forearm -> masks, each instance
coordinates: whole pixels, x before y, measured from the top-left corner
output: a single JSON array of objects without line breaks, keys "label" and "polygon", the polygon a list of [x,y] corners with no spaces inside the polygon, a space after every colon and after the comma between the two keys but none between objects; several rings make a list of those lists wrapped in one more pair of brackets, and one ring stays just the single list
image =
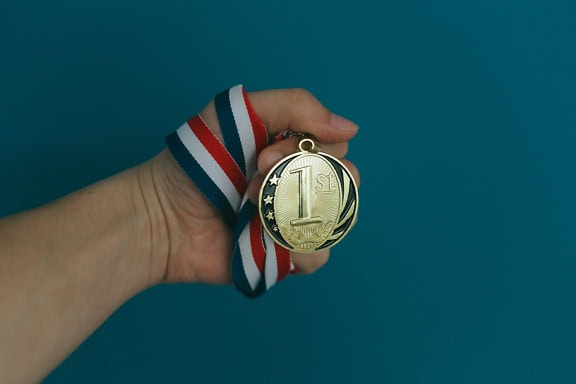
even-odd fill
[{"label": "forearm", "polygon": [[93,185],[50,204],[24,213],[0,220],[0,383],[38,381],[62,360],[88,336],[119,306],[138,292],[159,281],[163,262],[154,258],[151,233],[153,221],[161,221],[160,213],[146,209],[146,194],[153,190],[148,163]]}]

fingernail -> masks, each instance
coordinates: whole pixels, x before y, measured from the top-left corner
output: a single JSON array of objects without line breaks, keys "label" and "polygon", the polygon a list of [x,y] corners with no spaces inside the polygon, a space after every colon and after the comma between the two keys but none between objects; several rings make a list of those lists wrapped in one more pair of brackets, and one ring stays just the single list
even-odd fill
[{"label": "fingernail", "polygon": [[351,121],[343,117],[336,114],[332,113],[331,118],[331,122],[330,120],[331,125],[340,130],[345,131],[354,131],[358,130],[358,125]]}]

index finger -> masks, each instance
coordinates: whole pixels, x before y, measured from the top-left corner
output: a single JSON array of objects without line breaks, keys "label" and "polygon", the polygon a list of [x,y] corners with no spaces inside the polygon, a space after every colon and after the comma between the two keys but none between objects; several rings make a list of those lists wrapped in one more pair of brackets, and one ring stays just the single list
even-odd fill
[{"label": "index finger", "polygon": [[351,121],[333,113],[324,106],[309,92],[303,89],[296,88],[294,89],[284,89],[253,92],[247,94],[256,113],[267,128],[269,134],[274,135],[286,130],[310,134],[316,137],[322,143],[335,143],[349,141],[358,132],[358,125]]}]

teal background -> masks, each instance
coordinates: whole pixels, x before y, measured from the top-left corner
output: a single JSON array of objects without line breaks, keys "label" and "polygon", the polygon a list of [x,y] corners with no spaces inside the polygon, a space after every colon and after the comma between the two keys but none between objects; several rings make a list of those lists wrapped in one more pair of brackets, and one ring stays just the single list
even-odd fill
[{"label": "teal background", "polygon": [[348,154],[362,172],[360,221],[349,237],[334,250],[330,264],[313,276],[290,278],[261,299],[247,301],[231,288],[187,285],[160,286],[143,293],[124,305],[48,378],[45,383],[199,382],[204,383],[576,383],[576,166],[576,2],[500,0],[444,1],[232,1],[4,1],[0,2],[0,212],[1,216],[39,205],[151,157],[163,147],[163,137],[196,112],[217,92],[240,82],[250,90],[285,87],[306,87],[331,109],[358,122],[361,129]]}]

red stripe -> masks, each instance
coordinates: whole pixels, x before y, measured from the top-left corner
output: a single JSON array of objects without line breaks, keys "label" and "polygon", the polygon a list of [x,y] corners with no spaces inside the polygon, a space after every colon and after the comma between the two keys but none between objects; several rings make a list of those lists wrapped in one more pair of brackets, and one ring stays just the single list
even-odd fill
[{"label": "red stripe", "polygon": [[290,272],[291,263],[290,252],[286,249],[282,247],[275,243],[274,244],[276,254],[278,273],[277,281],[279,281],[286,277]]},{"label": "red stripe", "polygon": [[266,128],[255,112],[250,102],[247,94],[244,88],[242,88],[243,95],[246,107],[252,124],[257,154],[268,144],[267,132]]},{"label": "red stripe", "polygon": [[255,215],[250,222],[250,240],[252,252],[252,256],[259,271],[262,274],[264,270],[264,266],[266,255],[266,250],[265,250],[262,238],[262,225],[259,216]]},{"label": "red stripe", "polygon": [[197,115],[188,121],[189,126],[201,143],[207,150],[229,178],[239,194],[243,195],[247,188],[247,182],[242,172],[227,150],[201,118],[199,115]]}]

